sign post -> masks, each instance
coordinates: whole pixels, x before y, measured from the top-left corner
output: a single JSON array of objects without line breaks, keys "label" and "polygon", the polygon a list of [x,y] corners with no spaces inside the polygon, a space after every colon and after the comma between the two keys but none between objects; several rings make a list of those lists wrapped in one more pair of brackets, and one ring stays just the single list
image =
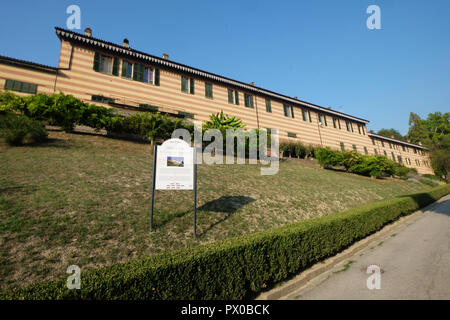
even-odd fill
[{"label": "sign post", "polygon": [[197,198],[196,181],[196,165],[194,159],[194,152],[195,148],[189,146],[189,144],[180,139],[169,139],[160,146],[155,145],[154,150],[154,157],[152,181],[151,211],[150,214],[150,231],[153,227],[154,197],[154,190],[194,190],[194,236],[196,236],[196,202]]}]

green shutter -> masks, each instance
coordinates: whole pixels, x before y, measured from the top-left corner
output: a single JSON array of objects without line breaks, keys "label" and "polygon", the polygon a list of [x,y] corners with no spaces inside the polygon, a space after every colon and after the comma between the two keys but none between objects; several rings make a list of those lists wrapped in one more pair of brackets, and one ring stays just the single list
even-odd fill
[{"label": "green shutter", "polygon": [[190,93],[193,94],[195,93],[194,83],[194,79],[192,78],[190,78]]},{"label": "green shutter", "polygon": [[128,62],[124,60],[122,62],[122,77],[127,77],[128,75]]},{"label": "green shutter", "polygon": [[100,69],[100,54],[97,52],[95,52],[94,59],[93,69],[98,72]]},{"label": "green shutter", "polygon": [[186,84],[186,78],[182,76],[181,79],[181,90],[182,92],[186,92],[187,91]]},{"label": "green shutter", "polygon": [[22,82],[18,81],[14,81],[13,86],[13,90],[16,91],[21,92],[22,90]]},{"label": "green shutter", "polygon": [[289,107],[291,108],[291,117],[294,118],[294,111],[293,106]]},{"label": "green shutter", "polygon": [[6,79],[4,89],[7,90],[13,90],[14,80]]},{"label": "green shutter", "polygon": [[30,87],[29,83],[22,82],[21,92],[28,93],[29,93],[30,89]]},{"label": "green shutter", "polygon": [[237,90],[235,90],[235,104],[238,105],[239,105],[239,94]]},{"label": "green shutter", "polygon": [[309,121],[312,122],[311,114],[309,110],[308,109]]},{"label": "green shutter", "polygon": [[233,102],[233,90],[229,89],[228,90],[228,102],[232,104]]},{"label": "green shutter", "polygon": [[115,57],[114,56],[113,64],[113,68],[112,73],[114,76],[118,76],[119,74],[119,65],[120,61],[119,58]]},{"label": "green shutter", "polygon": [[155,69],[155,85],[158,86],[160,85],[160,71],[159,69]]}]

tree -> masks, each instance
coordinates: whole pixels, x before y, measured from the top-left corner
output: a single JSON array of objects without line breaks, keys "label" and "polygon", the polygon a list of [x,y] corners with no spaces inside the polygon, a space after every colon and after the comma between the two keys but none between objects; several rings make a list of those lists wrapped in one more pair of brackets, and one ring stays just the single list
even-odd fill
[{"label": "tree", "polygon": [[450,165],[450,113],[435,112],[428,115],[427,119],[423,120],[415,113],[411,113],[409,122],[410,126],[408,134],[409,139],[414,143],[420,143],[428,148],[430,152],[431,163],[435,174],[449,181]]},{"label": "tree", "polygon": [[392,128],[390,129],[383,129],[385,128],[381,129],[376,133],[379,135],[390,138],[393,137],[398,140],[404,141],[408,140],[396,130]]}]

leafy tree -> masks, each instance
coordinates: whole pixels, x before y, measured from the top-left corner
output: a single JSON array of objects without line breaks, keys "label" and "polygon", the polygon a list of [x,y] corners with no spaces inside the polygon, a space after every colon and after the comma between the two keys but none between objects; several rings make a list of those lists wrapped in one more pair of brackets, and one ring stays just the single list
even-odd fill
[{"label": "leafy tree", "polygon": [[379,135],[390,138],[393,136],[395,139],[403,141],[404,141],[408,140],[396,130],[392,128],[390,129],[383,129],[385,128],[381,129],[376,133]]},{"label": "leafy tree", "polygon": [[420,143],[428,148],[430,152],[431,163],[436,175],[440,176],[449,181],[450,163],[450,113],[435,112],[428,115],[427,119],[423,120],[416,113],[411,113],[409,122],[410,126],[408,136],[413,143]]}]

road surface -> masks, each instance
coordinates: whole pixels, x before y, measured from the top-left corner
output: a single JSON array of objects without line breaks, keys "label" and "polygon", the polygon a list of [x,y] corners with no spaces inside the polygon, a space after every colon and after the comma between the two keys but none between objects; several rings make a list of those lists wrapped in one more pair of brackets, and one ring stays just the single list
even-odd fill
[{"label": "road surface", "polygon": [[[287,299],[305,300],[316,299],[450,299],[450,194],[430,206],[418,218],[391,232],[385,238],[378,240],[353,256],[337,265],[331,270],[312,280],[304,287],[282,298]],[[380,289],[376,289],[375,274],[367,274],[367,266],[375,265],[380,268],[379,285]],[[367,280],[371,277],[370,286],[374,289],[368,289]]]}]

